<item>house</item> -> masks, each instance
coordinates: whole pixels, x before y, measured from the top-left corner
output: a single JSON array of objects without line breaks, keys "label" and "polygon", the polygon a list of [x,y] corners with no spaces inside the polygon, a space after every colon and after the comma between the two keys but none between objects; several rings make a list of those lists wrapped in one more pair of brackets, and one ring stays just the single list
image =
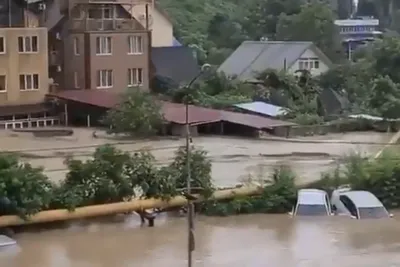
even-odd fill
[{"label": "house", "polygon": [[[179,41],[178,43],[173,34],[173,24],[171,19],[167,13],[161,8],[159,4],[154,3],[148,11],[149,15],[148,24],[149,22],[149,27],[152,32],[152,47],[159,47],[180,46]],[[133,17],[137,19],[145,28],[146,24],[146,11],[145,4],[138,4],[133,7],[132,12]]]},{"label": "house", "polygon": [[371,18],[362,18],[354,19],[335,20],[334,24],[338,27],[342,42],[350,60],[351,58],[352,51],[356,49],[357,47],[366,43],[374,40],[383,34],[379,29],[379,20]]},{"label": "house", "polygon": [[27,10],[20,2],[8,1],[9,7],[9,19],[7,19],[4,13],[7,12],[8,6],[6,5],[0,7],[0,22],[2,27],[0,29],[0,129],[6,129],[36,127],[56,124],[58,121],[56,117],[51,117],[45,104],[44,105],[45,96],[49,90],[47,32],[46,28],[37,27],[38,22],[30,11]]},{"label": "house", "polygon": [[178,87],[187,83],[194,77],[199,74],[200,69],[192,49],[191,48],[180,46],[182,47],[156,47],[152,48],[152,62],[154,77],[160,82],[164,81],[170,85],[166,87],[178,88]]},{"label": "house", "polygon": [[150,54],[150,31],[130,15],[135,4],[152,4],[151,0],[123,2],[123,6],[119,1],[107,1],[81,0],[77,1],[61,0],[55,0],[48,3],[45,11],[42,15],[42,22],[49,30],[49,75],[62,89],[91,89],[108,90],[115,93],[125,91],[127,87],[139,87],[147,90],[149,86]]},{"label": "house", "polygon": [[224,72],[227,76],[234,77],[243,81],[252,81],[256,80],[256,76],[267,69],[285,70],[290,73],[294,73],[299,70],[309,70],[311,74],[315,76],[327,71],[332,66],[332,62],[325,56],[323,52],[319,49],[311,42],[270,41],[244,41],[222,64],[218,69],[219,72]]}]

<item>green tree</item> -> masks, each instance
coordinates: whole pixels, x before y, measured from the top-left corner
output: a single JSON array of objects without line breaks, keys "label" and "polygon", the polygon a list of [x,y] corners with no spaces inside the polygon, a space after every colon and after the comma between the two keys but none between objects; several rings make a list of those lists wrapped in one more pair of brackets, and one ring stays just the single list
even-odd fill
[{"label": "green tree", "polygon": [[246,14],[242,22],[243,27],[245,32],[248,37],[254,40],[259,40],[264,37],[271,39],[275,39],[276,37],[278,21],[281,14],[285,14],[289,16],[297,14],[300,12],[302,3],[306,1],[298,0],[252,0],[245,3],[246,7],[243,6],[244,10],[247,10]]},{"label": "green tree", "polygon": [[337,28],[334,24],[335,17],[330,7],[324,3],[314,2],[311,4],[303,5],[300,12],[298,14],[290,15],[282,13],[277,24],[276,36],[277,40],[298,41],[311,41],[329,57],[334,60],[338,59],[338,55],[341,51],[340,41]]},{"label": "green tree", "polygon": [[388,76],[383,77],[381,76],[373,81],[371,93],[370,98],[370,107],[376,110],[379,115],[386,118],[400,118],[400,90],[399,85],[394,83]]},{"label": "green tree", "polygon": [[43,173],[43,169],[39,168],[33,168],[29,163],[20,163],[17,156],[2,154],[0,156],[0,215],[16,214],[24,218],[48,207],[53,197],[52,193],[53,185],[47,177]]},{"label": "green tree", "polygon": [[[207,156],[207,152],[203,150],[192,147],[190,149],[190,163],[191,185],[194,188],[198,188],[202,189],[203,195],[210,196],[214,190],[211,175],[211,161]],[[171,172],[175,173],[177,175],[175,183],[176,188],[182,189],[187,188],[187,161],[188,155],[185,147],[181,147],[176,151],[174,160],[169,167]]]},{"label": "green tree", "polygon": [[160,104],[159,104],[149,92],[145,92],[137,88],[131,88],[127,93],[122,96],[122,102],[112,109],[108,111],[103,121],[103,123],[109,126],[111,133],[122,133],[137,137],[147,137],[156,134],[163,122],[163,118]]},{"label": "green tree", "polygon": [[69,171],[59,190],[60,198],[53,202],[53,206],[66,206],[71,209],[80,206],[100,204],[110,203],[123,201],[131,198],[134,194],[133,185],[131,182],[129,169],[126,167],[130,165],[131,158],[129,154],[121,151],[110,145],[105,145],[96,149],[93,155],[93,158],[85,161],[77,160],[69,157],[66,161]]}]

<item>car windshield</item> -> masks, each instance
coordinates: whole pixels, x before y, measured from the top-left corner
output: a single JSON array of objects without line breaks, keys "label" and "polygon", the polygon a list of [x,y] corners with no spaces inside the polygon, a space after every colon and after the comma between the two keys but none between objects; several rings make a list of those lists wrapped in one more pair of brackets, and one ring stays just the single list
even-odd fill
[{"label": "car windshield", "polygon": [[325,205],[307,205],[301,204],[297,206],[296,216],[323,216],[328,215],[328,212]]},{"label": "car windshield", "polygon": [[359,213],[360,219],[371,218],[386,218],[390,216],[384,207],[364,207],[358,209]]}]

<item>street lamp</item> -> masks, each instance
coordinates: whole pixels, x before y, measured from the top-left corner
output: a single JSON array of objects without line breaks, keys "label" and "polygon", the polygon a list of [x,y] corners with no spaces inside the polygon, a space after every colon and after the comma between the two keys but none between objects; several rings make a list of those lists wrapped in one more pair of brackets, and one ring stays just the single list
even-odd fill
[{"label": "street lamp", "polygon": [[186,152],[187,160],[186,164],[187,170],[187,200],[188,204],[187,205],[188,227],[188,267],[192,267],[192,253],[195,249],[194,228],[194,221],[193,217],[194,213],[193,204],[193,200],[191,197],[191,180],[190,157],[190,135],[189,112],[189,102],[188,97],[190,88],[194,82],[206,72],[211,69],[211,64],[204,64],[201,68],[198,74],[190,81],[186,87],[185,112],[186,136]]}]

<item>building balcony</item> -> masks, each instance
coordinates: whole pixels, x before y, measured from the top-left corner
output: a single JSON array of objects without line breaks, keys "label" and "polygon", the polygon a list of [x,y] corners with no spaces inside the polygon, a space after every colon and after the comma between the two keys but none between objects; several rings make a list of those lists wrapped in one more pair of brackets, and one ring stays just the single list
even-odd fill
[{"label": "building balcony", "polygon": [[70,22],[69,29],[75,31],[120,31],[124,32],[141,31],[143,30],[138,27],[138,22],[133,19],[71,19]]}]

